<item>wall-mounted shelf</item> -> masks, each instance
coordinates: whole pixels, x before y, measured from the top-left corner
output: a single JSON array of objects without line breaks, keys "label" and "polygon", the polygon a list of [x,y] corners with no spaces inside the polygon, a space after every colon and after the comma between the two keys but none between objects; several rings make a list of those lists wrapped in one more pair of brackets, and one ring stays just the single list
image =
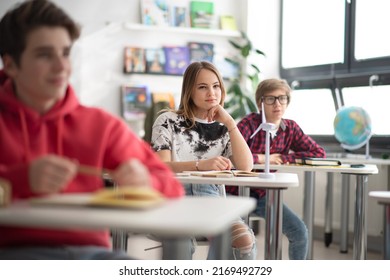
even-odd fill
[{"label": "wall-mounted shelf", "polygon": [[124,23],[124,26],[126,29],[144,31],[159,32],[174,33],[178,33],[200,35],[205,35],[225,37],[242,37],[239,31],[226,30],[218,29],[210,29],[194,28],[178,27],[150,26],[141,24],[133,23]]}]

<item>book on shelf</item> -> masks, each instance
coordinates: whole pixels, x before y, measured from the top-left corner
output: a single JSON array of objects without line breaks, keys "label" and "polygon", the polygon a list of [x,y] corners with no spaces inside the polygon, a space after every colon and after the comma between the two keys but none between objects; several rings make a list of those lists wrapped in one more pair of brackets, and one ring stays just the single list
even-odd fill
[{"label": "book on shelf", "polygon": [[256,172],[247,171],[239,170],[224,170],[220,171],[191,171],[185,172],[183,173],[188,173],[192,176],[207,177],[228,178],[233,177],[258,177],[260,173]]},{"label": "book on shelf", "polygon": [[190,19],[189,10],[188,6],[184,6],[183,3],[181,4],[177,3],[173,3],[170,8],[170,10],[171,26],[178,27],[190,27]]},{"label": "book on shelf", "polygon": [[214,28],[214,22],[215,18],[214,11],[214,2],[206,1],[191,1],[190,4],[191,27],[198,28]]},{"label": "book on shelf", "polygon": [[220,28],[223,30],[228,30],[237,31],[237,26],[236,21],[234,16],[230,15],[221,15],[220,18]]},{"label": "book on shelf", "polygon": [[57,194],[36,198],[32,198],[29,200],[32,205],[41,206],[72,206],[95,207],[129,208],[140,209],[144,209],[156,206],[165,201],[165,198],[157,191],[152,188],[148,187],[123,186],[118,188],[104,189],[100,190],[94,193],[85,193]]},{"label": "book on shelf", "polygon": [[295,159],[295,162],[298,164],[306,165],[319,166],[340,166],[341,164],[342,163],[338,160],[322,158],[303,158],[301,159]]},{"label": "book on shelf", "polygon": [[169,24],[169,16],[168,5],[166,0],[140,0],[141,12],[142,23],[145,25],[168,26]]},{"label": "book on shelf", "polygon": [[125,47],[124,56],[124,72],[127,73],[143,73],[146,71],[145,50],[144,48],[136,47]]},{"label": "book on shelf", "polygon": [[189,50],[187,46],[167,46],[162,49],[164,49],[165,57],[166,61],[164,71],[166,74],[181,75],[182,75],[189,64]]},{"label": "book on shelf", "polygon": [[165,61],[165,54],[163,49],[161,48],[147,48],[145,50],[146,68],[146,72],[149,73],[164,73]]},{"label": "book on shelf", "polygon": [[188,42],[188,46],[190,54],[190,63],[197,61],[207,61],[213,63],[214,51],[214,46],[212,43],[198,42]]},{"label": "book on shelf", "polygon": [[151,95],[149,91],[147,86],[141,85],[137,86],[129,85],[123,85],[121,88],[121,104],[122,116],[125,120],[129,120],[140,119],[145,118],[147,110],[151,107]]}]

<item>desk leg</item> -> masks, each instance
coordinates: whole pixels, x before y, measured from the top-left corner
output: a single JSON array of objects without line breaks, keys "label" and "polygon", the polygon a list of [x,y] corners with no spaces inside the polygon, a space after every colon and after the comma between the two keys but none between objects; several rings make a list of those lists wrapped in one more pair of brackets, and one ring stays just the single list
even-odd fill
[{"label": "desk leg", "polygon": [[390,260],[390,204],[386,204],[385,207],[385,214],[384,233],[384,259],[386,260]]},{"label": "desk leg", "polygon": [[215,256],[217,260],[228,260],[232,250],[231,245],[231,235],[230,228],[229,230],[222,233],[214,237],[214,242],[216,250],[216,256]]},{"label": "desk leg", "polygon": [[[238,192],[239,196],[244,197],[250,197],[250,188],[246,186],[239,186]],[[249,224],[249,219],[250,213],[247,214],[249,215],[245,215],[245,217],[243,219],[248,226]]]},{"label": "desk leg", "polygon": [[162,259],[165,260],[192,260],[191,245],[190,239],[191,238],[188,237],[184,238],[171,238],[163,239],[162,242]]},{"label": "desk leg", "polygon": [[367,245],[366,222],[366,214],[367,194],[366,196],[368,181],[368,175],[356,175],[356,194],[355,213],[354,234],[353,257],[354,260],[365,260],[367,252]]},{"label": "desk leg", "polygon": [[326,197],[325,214],[325,234],[324,238],[325,246],[328,247],[332,242],[332,219],[333,199],[333,185],[334,173],[328,172],[327,175]]},{"label": "desk leg", "polygon": [[112,237],[112,244],[113,250],[119,251],[117,250],[127,251],[128,236],[126,232],[124,230],[114,229],[111,231]]},{"label": "desk leg", "polygon": [[341,174],[342,183],[341,196],[341,203],[340,236],[340,253],[348,253],[348,242],[349,220],[349,206],[350,184],[350,175],[348,174]]},{"label": "desk leg", "polygon": [[313,235],[314,213],[314,196],[315,192],[314,187],[315,177],[315,173],[312,171],[304,171],[304,192],[303,219],[308,229],[308,247],[307,258],[308,260],[313,259]]},{"label": "desk leg", "polygon": [[265,260],[281,260],[282,256],[282,205],[283,203],[282,190],[278,189],[266,189],[266,201],[265,218],[266,222],[265,229]]}]

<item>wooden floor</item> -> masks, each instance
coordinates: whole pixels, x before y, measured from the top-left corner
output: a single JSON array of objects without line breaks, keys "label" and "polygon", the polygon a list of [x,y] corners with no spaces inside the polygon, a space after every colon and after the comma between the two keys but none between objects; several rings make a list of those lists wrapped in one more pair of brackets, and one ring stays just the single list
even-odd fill
[{"label": "wooden floor", "polygon": [[[130,255],[138,259],[154,260],[161,259],[161,249],[159,248],[148,250],[144,250],[161,244],[142,235],[136,235],[129,237],[128,249]],[[314,240],[313,245],[313,260],[353,260],[353,249],[349,248],[347,253],[339,253],[339,244],[333,243],[326,247],[323,240]],[[195,254],[193,255],[193,259],[200,260],[206,259],[208,249],[208,245],[198,245]],[[259,260],[264,260],[264,238],[263,229],[257,237],[258,255]],[[282,252],[282,260],[288,260],[288,241],[283,235]],[[373,252],[367,251],[367,260],[382,260],[383,258],[381,252]]]}]

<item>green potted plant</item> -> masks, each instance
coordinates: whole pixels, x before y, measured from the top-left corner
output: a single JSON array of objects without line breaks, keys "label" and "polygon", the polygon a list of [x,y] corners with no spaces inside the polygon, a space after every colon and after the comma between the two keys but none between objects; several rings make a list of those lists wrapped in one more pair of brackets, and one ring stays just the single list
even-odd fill
[{"label": "green potted plant", "polygon": [[[229,42],[238,52],[237,57],[227,57],[224,59],[235,66],[239,71],[238,77],[231,79],[227,91],[227,98],[225,105],[227,109],[234,119],[238,120],[251,112],[257,112],[257,107],[254,98],[254,94],[260,79],[260,70],[255,64],[249,64],[250,69],[246,69],[247,58],[252,54],[257,55],[266,56],[261,50],[255,48],[245,32],[241,31],[241,38],[238,40],[229,40]],[[248,81],[250,82],[250,86],[248,85]]]}]

